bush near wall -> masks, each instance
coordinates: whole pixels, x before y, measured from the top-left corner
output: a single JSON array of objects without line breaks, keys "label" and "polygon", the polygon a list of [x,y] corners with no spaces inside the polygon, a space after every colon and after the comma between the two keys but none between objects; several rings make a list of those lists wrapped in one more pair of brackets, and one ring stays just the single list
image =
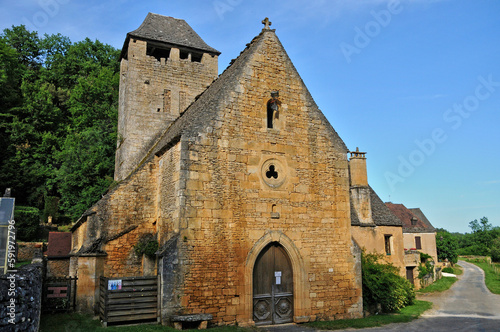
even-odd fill
[{"label": "bush near wall", "polygon": [[15,226],[16,226],[17,233],[16,237],[18,241],[25,241],[29,242],[35,240],[39,236],[40,228],[40,213],[39,209],[34,207],[20,206],[15,206],[14,217],[16,222]]},{"label": "bush near wall", "polygon": [[399,271],[397,267],[383,261],[383,255],[377,254],[367,254],[363,251],[362,258],[362,270],[363,294],[364,308],[371,312],[376,311],[379,304],[383,312],[392,312],[397,311],[408,305],[413,304],[415,299],[415,292],[413,286],[409,281],[399,275]]}]

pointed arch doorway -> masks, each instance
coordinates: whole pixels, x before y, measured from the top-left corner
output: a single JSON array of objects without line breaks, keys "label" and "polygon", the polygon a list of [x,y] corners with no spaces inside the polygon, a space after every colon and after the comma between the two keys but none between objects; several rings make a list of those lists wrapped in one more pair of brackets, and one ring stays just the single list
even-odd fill
[{"label": "pointed arch doorway", "polygon": [[272,242],[263,249],[258,256],[254,266],[253,275],[253,319],[256,325],[263,325],[280,324],[292,322],[294,313],[293,306],[293,273],[291,261],[285,249],[277,242]]}]

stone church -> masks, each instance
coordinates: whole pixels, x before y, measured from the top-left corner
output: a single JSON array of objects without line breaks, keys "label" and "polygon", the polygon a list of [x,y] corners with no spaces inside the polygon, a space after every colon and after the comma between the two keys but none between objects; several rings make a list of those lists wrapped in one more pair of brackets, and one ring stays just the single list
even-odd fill
[{"label": "stone church", "polygon": [[[115,278],[158,274],[160,282],[161,322],[168,325],[173,315],[211,314],[211,325],[238,324],[243,326],[362,317],[362,311],[360,248],[353,239],[353,228],[366,222],[363,204],[379,206],[377,198],[368,200],[372,190],[364,181],[358,190],[365,199],[352,199],[348,154],[349,150],[319,109],[267,19],[263,21],[264,27],[222,74],[218,75],[218,51],[205,43],[185,21],[150,13],[138,29],[127,34],[121,55],[121,72],[115,178],[117,185],[79,219],[72,229],[71,273],[78,276],[78,305],[81,310],[96,310],[100,276]],[[158,242],[156,260],[138,256],[133,247],[146,236]]]}]

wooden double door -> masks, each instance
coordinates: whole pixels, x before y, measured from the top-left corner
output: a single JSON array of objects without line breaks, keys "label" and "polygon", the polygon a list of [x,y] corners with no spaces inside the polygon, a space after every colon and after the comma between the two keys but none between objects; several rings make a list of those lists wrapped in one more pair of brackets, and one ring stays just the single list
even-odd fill
[{"label": "wooden double door", "polygon": [[293,273],[291,263],[288,255],[283,247],[278,243],[273,242],[263,249],[256,261],[253,273],[253,319],[256,325],[264,325],[288,323],[293,321]]}]

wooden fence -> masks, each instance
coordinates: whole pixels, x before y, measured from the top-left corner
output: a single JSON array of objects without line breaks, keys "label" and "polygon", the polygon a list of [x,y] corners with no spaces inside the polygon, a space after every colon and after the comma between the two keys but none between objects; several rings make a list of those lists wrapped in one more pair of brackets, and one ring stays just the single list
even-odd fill
[{"label": "wooden fence", "polygon": [[159,322],[159,314],[158,277],[155,276],[151,277],[138,277],[112,278],[100,277],[99,314],[104,326],[106,326],[110,323],[130,323],[134,321],[151,321],[155,320]]},{"label": "wooden fence", "polygon": [[45,312],[65,312],[74,310],[76,297],[76,285],[77,277],[60,277],[56,278],[52,277],[51,278],[47,278],[43,281],[42,304],[42,310]]}]

